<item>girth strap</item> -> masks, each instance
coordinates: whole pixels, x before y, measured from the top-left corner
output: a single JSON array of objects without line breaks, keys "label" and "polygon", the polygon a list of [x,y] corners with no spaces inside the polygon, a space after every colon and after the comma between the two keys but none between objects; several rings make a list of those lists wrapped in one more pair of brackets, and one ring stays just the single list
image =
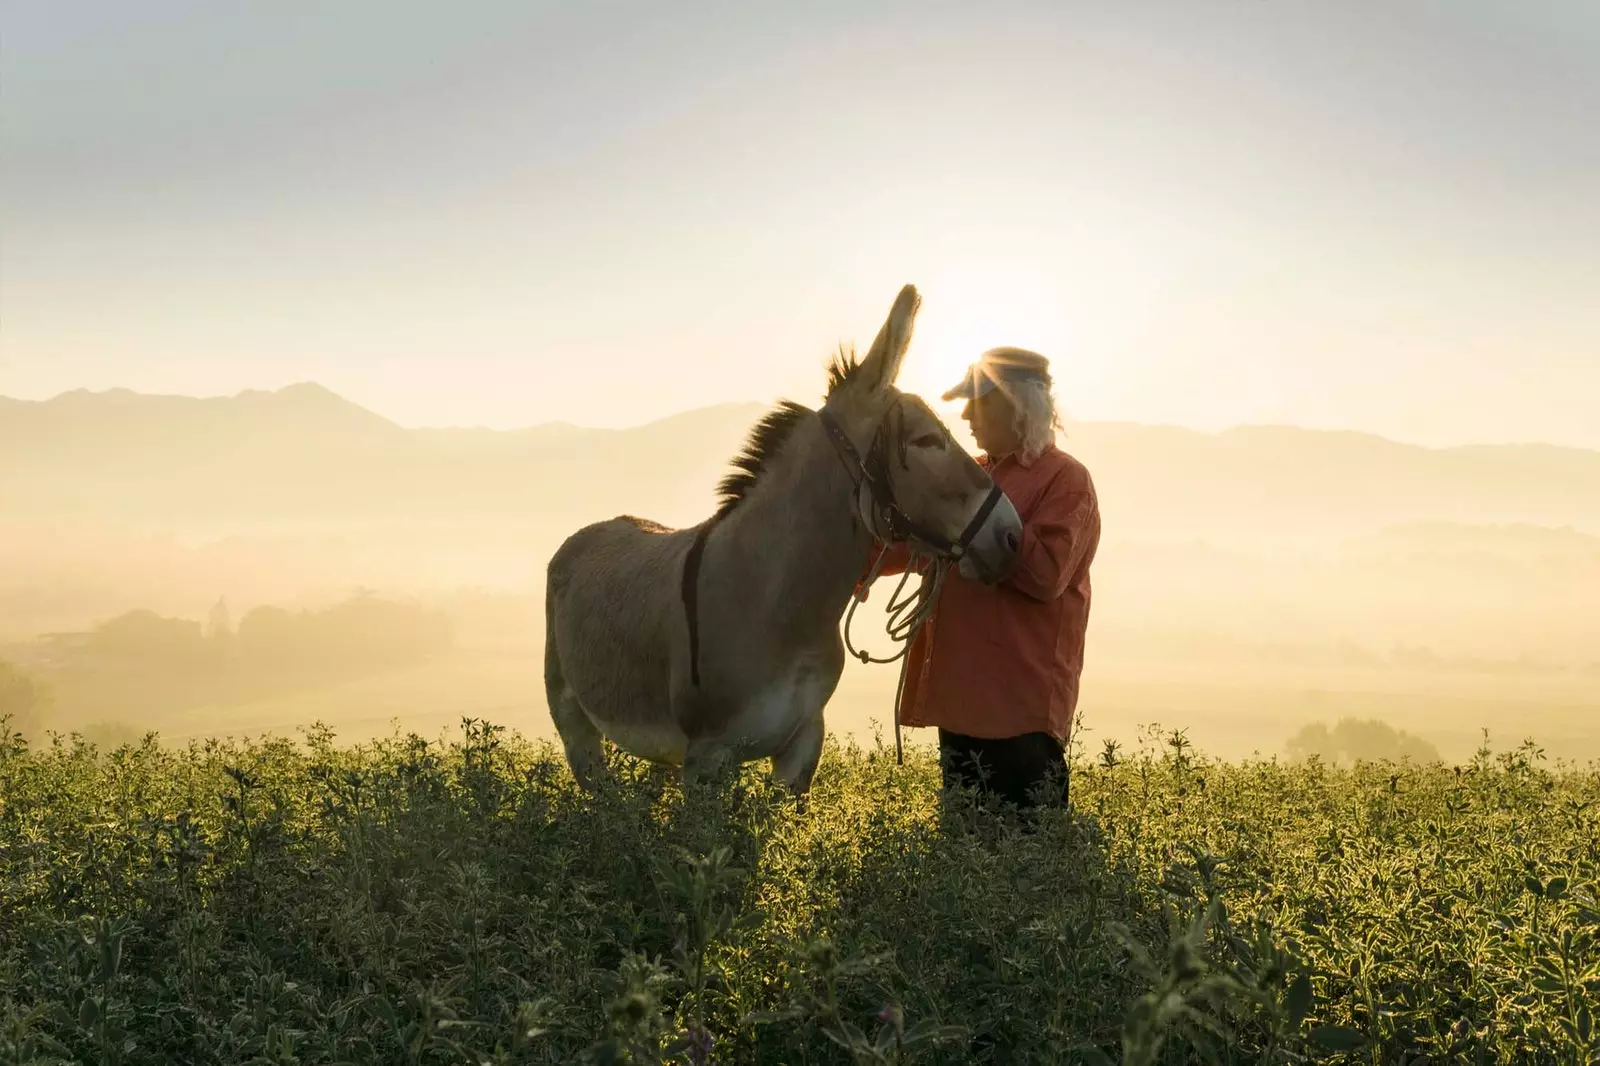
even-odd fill
[{"label": "girth strap", "polygon": [[689,641],[690,674],[692,686],[699,687],[700,681],[698,660],[699,642],[698,605],[698,580],[706,541],[715,522],[714,518],[702,525],[695,537],[686,556],[682,578],[681,594],[686,613]]}]

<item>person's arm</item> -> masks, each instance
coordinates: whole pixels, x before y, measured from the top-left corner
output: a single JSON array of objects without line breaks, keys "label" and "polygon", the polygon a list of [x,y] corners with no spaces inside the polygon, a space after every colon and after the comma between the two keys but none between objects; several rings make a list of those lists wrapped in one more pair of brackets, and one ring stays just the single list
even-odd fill
[{"label": "person's arm", "polygon": [[1053,483],[1029,520],[1025,521],[1020,543],[1018,564],[1005,582],[1032,598],[1045,602],[1065,594],[1086,553],[1098,538],[1099,519],[1095,495],[1090,488],[1063,488],[1059,482]]}]

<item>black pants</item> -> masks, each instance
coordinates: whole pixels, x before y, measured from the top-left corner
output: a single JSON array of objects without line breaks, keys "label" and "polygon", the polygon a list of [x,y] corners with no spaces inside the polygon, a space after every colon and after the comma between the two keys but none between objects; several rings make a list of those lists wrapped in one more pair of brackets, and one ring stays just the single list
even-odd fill
[{"label": "black pants", "polygon": [[939,732],[941,771],[946,789],[961,784],[974,788],[982,797],[1003,799],[1022,809],[1030,809],[1040,806],[1067,807],[1069,797],[1069,770],[1063,745],[1051,735],[1041,732],[1000,739],[976,738],[950,732],[942,728]]}]

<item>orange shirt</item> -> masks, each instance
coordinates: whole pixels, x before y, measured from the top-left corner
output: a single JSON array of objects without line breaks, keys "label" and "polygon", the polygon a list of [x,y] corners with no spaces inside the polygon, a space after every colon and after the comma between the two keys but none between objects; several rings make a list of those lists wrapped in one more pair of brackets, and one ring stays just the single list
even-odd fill
[{"label": "orange shirt", "polygon": [[[1029,464],[1011,455],[996,462],[979,459],[1013,504],[1024,525],[1018,565],[1007,581],[988,589],[950,567],[936,609],[909,648],[899,721],[906,727],[935,726],[974,737],[1003,738],[1042,730],[1067,743],[1077,703],[1091,597],[1090,570],[1101,534],[1098,501],[1090,474],[1080,462],[1053,445]],[[882,574],[902,573],[910,559],[904,544],[890,547]]]}]

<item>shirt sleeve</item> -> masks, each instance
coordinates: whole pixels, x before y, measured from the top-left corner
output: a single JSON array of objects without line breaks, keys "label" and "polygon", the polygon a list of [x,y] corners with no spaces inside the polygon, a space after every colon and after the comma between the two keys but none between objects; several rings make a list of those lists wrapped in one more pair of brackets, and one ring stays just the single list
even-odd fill
[{"label": "shirt sleeve", "polygon": [[1051,485],[1032,516],[1025,522],[1021,538],[1018,565],[1006,582],[1027,595],[1042,602],[1058,598],[1066,592],[1087,552],[1097,540],[1099,527],[1097,502],[1093,490],[1063,487],[1057,482]]}]

